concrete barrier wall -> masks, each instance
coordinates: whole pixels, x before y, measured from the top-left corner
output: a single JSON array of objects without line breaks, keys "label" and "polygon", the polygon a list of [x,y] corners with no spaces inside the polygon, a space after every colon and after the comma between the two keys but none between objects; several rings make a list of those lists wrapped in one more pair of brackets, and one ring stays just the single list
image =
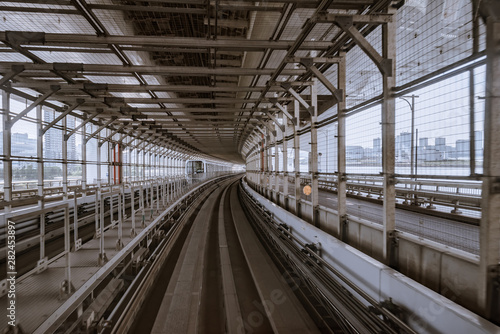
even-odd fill
[{"label": "concrete barrier wall", "polygon": [[[293,234],[305,243],[321,243],[322,257],[372,297],[381,302],[391,298],[394,303],[404,309],[407,314],[406,322],[419,333],[500,333],[500,328],[458,304],[466,305],[470,310],[477,312],[477,276],[478,257],[464,252],[448,248],[437,243],[423,240],[410,234],[399,232],[399,271],[390,268],[375,259],[382,259],[382,229],[381,225],[360,219],[350,217],[348,227],[349,246],[337,239],[339,232],[338,217],[336,211],[320,206],[319,223],[321,230],[259,195],[244,183],[246,189],[282,222],[290,226]],[[301,201],[301,209],[311,213],[310,205]],[[294,198],[290,197],[289,202],[294,202]],[[306,220],[311,215],[305,214]]]}]

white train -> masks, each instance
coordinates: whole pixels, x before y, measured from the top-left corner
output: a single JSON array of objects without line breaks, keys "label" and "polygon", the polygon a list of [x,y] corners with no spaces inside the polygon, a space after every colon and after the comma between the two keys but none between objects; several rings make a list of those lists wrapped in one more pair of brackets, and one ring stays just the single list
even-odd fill
[{"label": "white train", "polygon": [[232,170],[232,165],[230,164],[216,163],[204,160],[187,160],[185,167],[185,172],[186,176],[192,177],[196,175],[202,174],[206,175],[207,174],[211,174],[215,172],[230,171]]}]

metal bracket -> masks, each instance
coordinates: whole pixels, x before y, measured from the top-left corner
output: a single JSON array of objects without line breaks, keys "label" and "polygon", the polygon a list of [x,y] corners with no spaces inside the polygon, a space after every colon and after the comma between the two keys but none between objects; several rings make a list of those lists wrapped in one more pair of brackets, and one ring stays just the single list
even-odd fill
[{"label": "metal bracket", "polygon": [[397,269],[398,267],[399,260],[398,251],[399,243],[399,239],[397,235],[397,231],[393,230],[392,230],[388,232],[388,236],[389,258],[389,263],[388,263],[391,268]]},{"label": "metal bracket", "polygon": [[37,262],[36,273],[39,274],[46,270],[48,267],[48,257],[44,257],[46,258],[41,259]]},{"label": "metal bracket", "polygon": [[348,29],[353,26],[353,17],[351,16],[345,16],[337,15],[335,19],[336,22],[339,27],[343,29]]},{"label": "metal bracket", "polygon": [[85,65],[82,63],[53,63],[53,70],[58,71],[64,71],[81,72],[84,70],[83,66]]},{"label": "metal bracket", "polygon": [[75,251],[79,251],[77,250],[81,249],[82,245],[82,239],[80,238],[76,240],[75,245]]},{"label": "metal bracket", "polygon": [[314,106],[309,106],[307,109],[307,110],[311,116],[314,116],[315,108]]},{"label": "metal bracket", "polygon": [[100,90],[108,90],[108,84],[96,83],[84,83],[84,89],[87,90],[93,90],[91,91]]},{"label": "metal bracket", "polygon": [[490,191],[491,194],[496,194],[500,193],[500,179],[498,178],[491,182]]},{"label": "metal bracket", "polygon": [[6,41],[15,45],[26,44],[36,43],[45,44],[45,32],[38,32],[18,31],[6,31],[5,34]]},{"label": "metal bracket", "polygon": [[394,60],[385,58],[381,60],[379,66],[380,70],[385,74],[390,77],[393,76],[393,65],[392,67],[393,61]]},{"label": "metal bracket", "polygon": [[497,315],[500,310],[500,264],[495,264],[497,265],[492,265],[488,267],[487,275],[488,279],[487,290],[488,299],[487,304],[487,313],[490,320],[494,321],[498,321]]}]

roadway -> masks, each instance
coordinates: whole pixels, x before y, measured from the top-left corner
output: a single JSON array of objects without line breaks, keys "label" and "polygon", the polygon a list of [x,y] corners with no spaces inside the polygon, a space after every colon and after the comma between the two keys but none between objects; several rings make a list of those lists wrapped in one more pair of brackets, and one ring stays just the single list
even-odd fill
[{"label": "roadway", "polygon": [[[437,242],[450,247],[465,251],[475,255],[479,255],[479,227],[474,225],[450,219],[435,216],[435,211],[419,207],[419,211],[426,211],[427,213],[415,212],[401,209],[399,205],[396,209],[396,228],[401,231],[413,234],[423,238]],[[382,225],[383,223],[382,201],[375,198],[368,200],[360,196],[347,196],[347,210],[348,216],[352,216],[360,218]],[[337,194],[331,191],[319,189],[319,205],[335,210],[337,209]],[[289,195],[294,197],[294,183],[289,183]],[[307,201],[311,201],[311,196],[307,196],[301,193],[301,198]],[[280,191],[283,191],[281,184]]]}]

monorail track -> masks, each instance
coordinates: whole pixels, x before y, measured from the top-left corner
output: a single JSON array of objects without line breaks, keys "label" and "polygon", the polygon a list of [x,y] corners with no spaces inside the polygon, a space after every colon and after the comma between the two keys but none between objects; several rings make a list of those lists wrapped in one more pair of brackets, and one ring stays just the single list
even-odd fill
[{"label": "monorail track", "polygon": [[[148,261],[149,266],[139,282],[130,284],[134,289],[125,294],[106,320],[106,325],[99,333],[242,333],[413,333],[405,325],[385,309],[377,309],[356,301],[351,292],[337,284],[322,267],[320,261],[302,250],[285,249],[275,238],[281,239],[290,244],[289,237],[278,228],[276,233],[268,215],[264,213],[244,195],[233,178],[212,186],[201,195],[196,203],[189,208],[180,220],[173,224]],[[313,261],[319,268],[312,268]]]}]

